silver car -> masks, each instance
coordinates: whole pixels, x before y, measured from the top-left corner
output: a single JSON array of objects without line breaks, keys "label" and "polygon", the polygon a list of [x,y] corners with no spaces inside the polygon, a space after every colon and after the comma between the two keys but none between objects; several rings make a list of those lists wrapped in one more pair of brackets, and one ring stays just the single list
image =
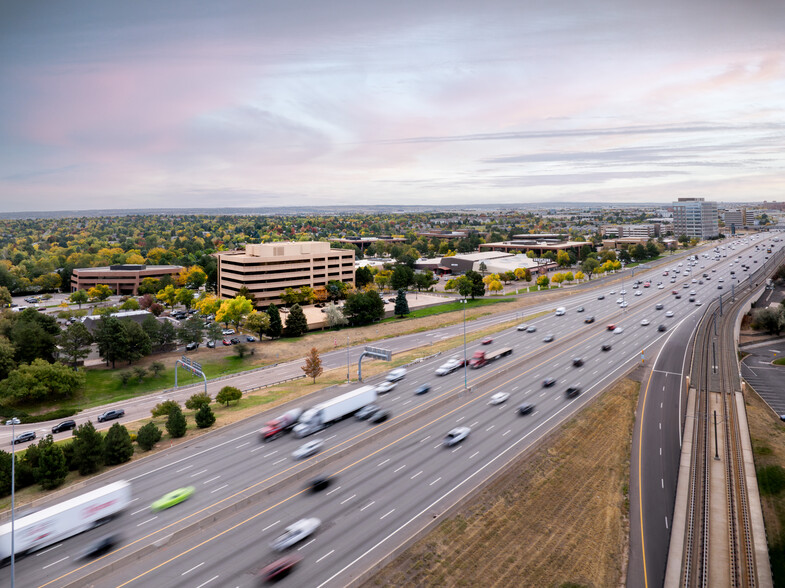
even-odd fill
[{"label": "silver car", "polygon": [[285,529],[283,533],[271,542],[271,547],[276,551],[282,551],[294,545],[310,536],[318,529],[321,524],[320,518],[307,518],[301,519],[290,525]]},{"label": "silver car", "polygon": [[315,439],[302,445],[292,453],[292,458],[296,460],[305,458],[317,454],[322,448],[325,441],[321,439]]},{"label": "silver car", "polygon": [[456,427],[449,432],[446,436],[443,443],[445,447],[450,447],[458,443],[464,439],[468,436],[471,430],[469,427]]}]

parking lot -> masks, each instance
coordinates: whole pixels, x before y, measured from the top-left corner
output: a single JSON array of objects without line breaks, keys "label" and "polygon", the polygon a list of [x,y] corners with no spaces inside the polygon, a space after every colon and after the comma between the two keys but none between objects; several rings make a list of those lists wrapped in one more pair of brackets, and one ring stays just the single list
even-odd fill
[{"label": "parking lot", "polygon": [[785,415],[785,388],[782,384],[782,379],[785,374],[785,366],[777,366],[772,364],[773,360],[785,356],[785,342],[772,341],[758,344],[754,347],[745,347],[744,352],[749,354],[742,360],[741,365],[742,376],[747,382],[778,415]]}]

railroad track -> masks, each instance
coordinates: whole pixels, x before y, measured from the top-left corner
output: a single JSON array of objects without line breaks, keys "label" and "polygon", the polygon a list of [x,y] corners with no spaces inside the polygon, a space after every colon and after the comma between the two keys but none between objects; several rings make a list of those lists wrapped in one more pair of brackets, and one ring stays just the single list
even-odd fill
[{"label": "railroad track", "polygon": [[707,588],[713,586],[756,587],[758,582],[741,436],[739,431],[737,399],[741,394],[741,382],[735,335],[736,319],[749,294],[782,262],[783,252],[778,252],[741,287],[726,293],[710,303],[696,331],[690,384],[695,388],[696,398],[689,485],[681,579],[681,586]]}]

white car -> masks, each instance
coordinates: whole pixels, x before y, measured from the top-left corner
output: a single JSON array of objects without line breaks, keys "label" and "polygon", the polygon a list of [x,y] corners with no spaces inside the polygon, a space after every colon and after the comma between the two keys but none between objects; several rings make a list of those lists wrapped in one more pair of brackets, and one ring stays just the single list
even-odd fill
[{"label": "white car", "polygon": [[616,327],[613,331],[614,334],[619,334],[623,333],[623,328],[621,327]]},{"label": "white car", "polygon": [[450,447],[458,443],[464,439],[468,436],[471,430],[469,427],[457,427],[449,431],[447,435],[446,435],[443,443],[445,447]]},{"label": "white car", "polygon": [[666,317],[671,318],[675,315],[674,314],[672,311],[667,311],[665,314]]},{"label": "white car", "polygon": [[435,372],[437,376],[441,376],[446,375],[451,373],[457,369],[462,365],[463,361],[456,358],[451,358],[446,362],[439,367]]},{"label": "white car", "polygon": [[609,292],[609,295],[614,295],[616,294],[615,290],[613,290]]},{"label": "white car", "polygon": [[627,294],[627,293],[626,289],[624,289],[620,291],[620,293],[622,296]]},{"label": "white car", "polygon": [[620,303],[624,302],[624,299],[623,298],[618,298],[616,301],[617,304],[622,304]]},{"label": "white car", "polygon": [[724,278],[721,277],[717,280],[720,282],[724,282]]},{"label": "white car", "polygon": [[491,396],[488,404],[492,405],[496,405],[500,404],[504,402],[508,399],[510,395],[504,392],[500,392]]},{"label": "white car", "polygon": [[276,551],[282,551],[294,545],[310,536],[318,529],[321,524],[321,520],[317,518],[301,519],[287,527],[281,535],[271,542],[271,547]]},{"label": "white car", "polygon": [[521,324],[516,327],[517,332],[518,331],[526,331],[526,330],[528,327],[529,326],[525,324]]},{"label": "white car", "polygon": [[702,306],[702,302],[698,300],[698,301],[695,302],[695,306]]},{"label": "white car", "polygon": [[315,439],[302,445],[292,453],[292,458],[296,460],[312,456],[320,451],[324,444],[324,440],[320,439]]},{"label": "white car", "polygon": [[627,301],[623,301],[620,305],[621,308],[626,308],[628,305]]},{"label": "white car", "polygon": [[396,368],[389,373],[386,378],[388,382],[396,382],[402,380],[406,376],[407,370],[404,368]]},{"label": "white car", "polygon": [[659,284],[658,287],[658,289],[663,289],[664,287],[664,285],[663,284]]},{"label": "white car", "polygon": [[390,381],[382,382],[376,386],[376,390],[377,394],[385,394],[393,390],[396,386],[396,382]]},{"label": "white car", "polygon": [[643,319],[640,324],[642,325],[640,326],[648,326],[650,323],[651,322],[647,319]]},{"label": "white car", "polygon": [[638,290],[635,294],[635,296],[640,296],[642,295],[642,291]]},{"label": "white car", "polygon": [[235,334],[235,330],[233,329],[224,329],[222,332],[223,335],[233,335]]}]

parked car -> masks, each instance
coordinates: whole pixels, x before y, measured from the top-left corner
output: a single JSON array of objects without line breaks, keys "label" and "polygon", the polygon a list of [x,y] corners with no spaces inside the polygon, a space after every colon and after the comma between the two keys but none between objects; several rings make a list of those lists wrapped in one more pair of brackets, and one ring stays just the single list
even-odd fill
[{"label": "parked car", "polygon": [[98,422],[104,422],[110,420],[118,419],[124,416],[124,409],[113,409],[107,411],[103,413],[97,417]]},{"label": "parked car", "polygon": [[20,434],[15,437],[12,441],[13,445],[29,441],[36,439],[36,433],[33,431],[28,431]]},{"label": "parked car", "polygon": [[246,341],[249,342],[255,342],[256,340],[257,339],[253,336],[247,335],[246,337]]},{"label": "parked car", "polygon": [[237,337],[232,337],[230,340],[231,344],[238,344],[240,343],[240,339]]},{"label": "parked car", "polygon": [[235,330],[233,329],[225,329],[222,331],[222,335],[233,335],[235,334]]},{"label": "parked car", "polygon": [[70,419],[57,424],[52,427],[52,434],[56,434],[65,431],[71,430],[76,428],[76,422]]},{"label": "parked car", "polygon": [[223,339],[222,343],[223,343],[224,346],[228,346],[232,345],[231,341],[228,339]]},{"label": "parked car", "polygon": [[186,350],[194,350],[198,349],[199,345],[199,343],[197,342],[191,342],[186,345]]},{"label": "parked car", "polygon": [[213,340],[209,341],[208,341],[206,345],[209,348],[215,348],[216,344],[215,341],[211,341]]}]

